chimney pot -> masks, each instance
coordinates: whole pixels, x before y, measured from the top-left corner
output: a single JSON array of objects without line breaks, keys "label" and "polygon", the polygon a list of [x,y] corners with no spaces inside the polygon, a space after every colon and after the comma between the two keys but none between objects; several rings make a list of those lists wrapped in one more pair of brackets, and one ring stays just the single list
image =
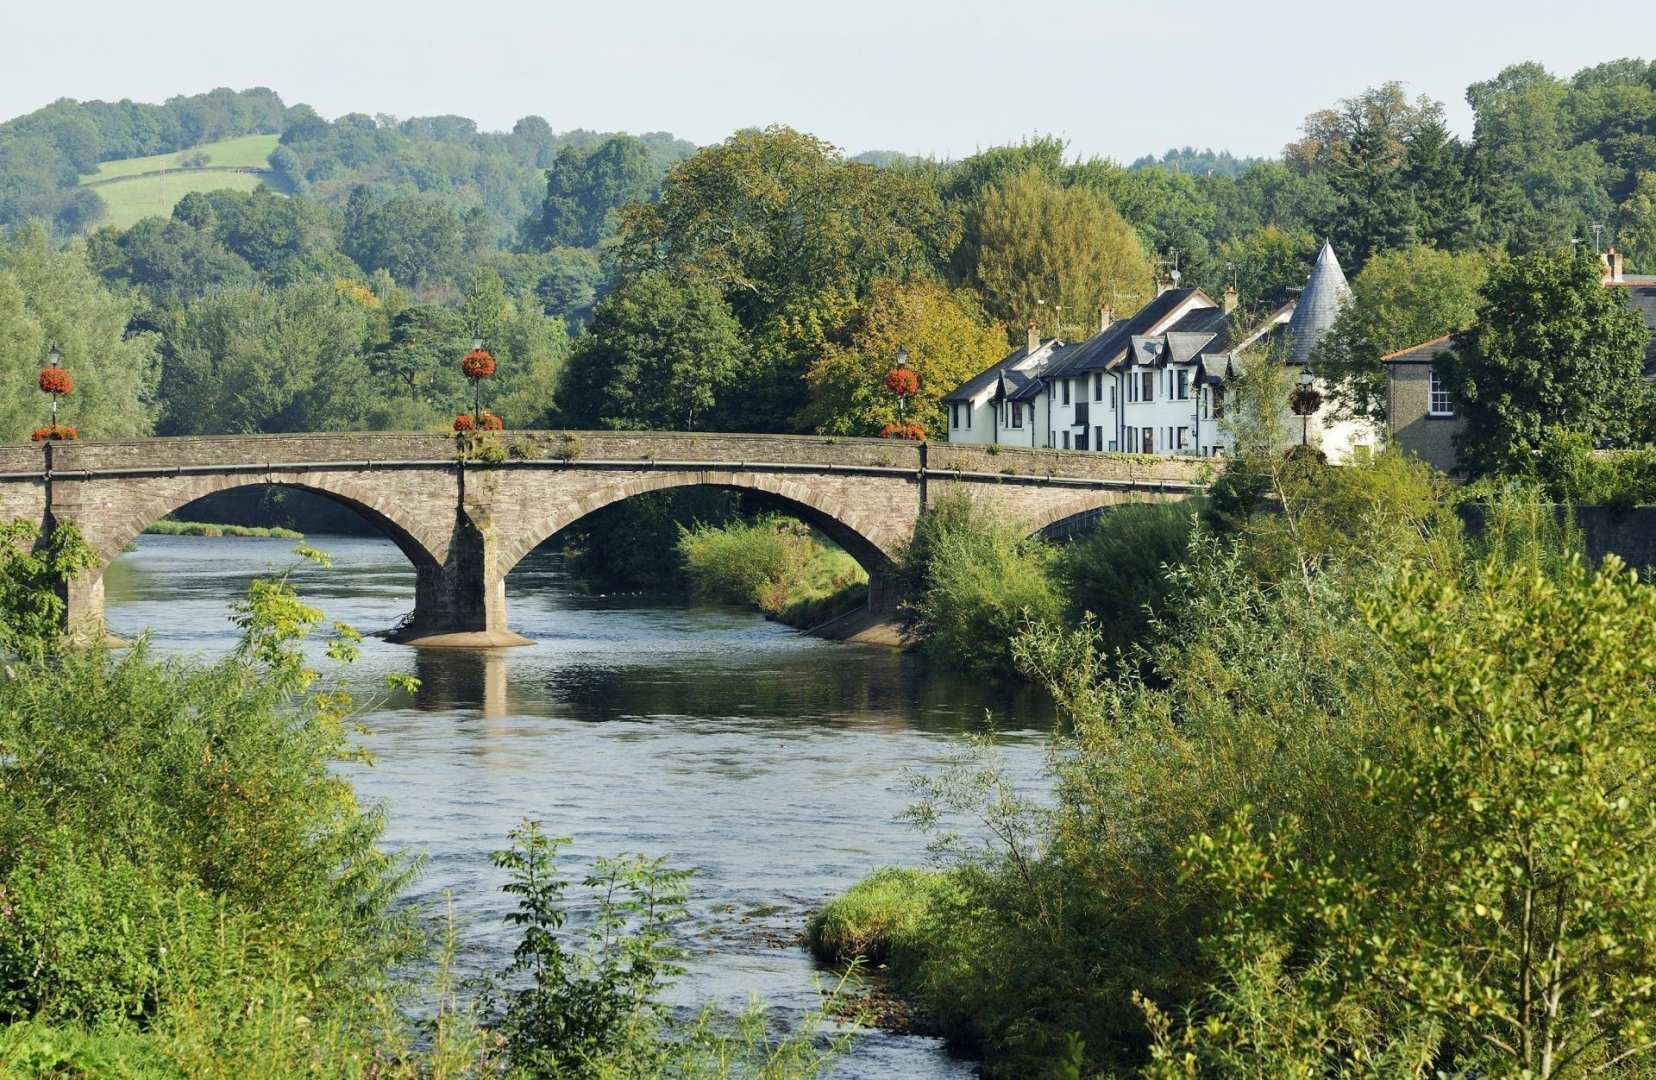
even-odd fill
[{"label": "chimney pot", "polygon": [[1040,333],[1037,324],[1031,323],[1028,328],[1027,341],[1027,355],[1032,357],[1040,348],[1041,340]]}]

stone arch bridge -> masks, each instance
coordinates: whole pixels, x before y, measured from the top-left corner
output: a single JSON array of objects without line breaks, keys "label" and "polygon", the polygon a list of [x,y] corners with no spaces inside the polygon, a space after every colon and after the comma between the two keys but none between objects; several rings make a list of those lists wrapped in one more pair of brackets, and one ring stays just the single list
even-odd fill
[{"label": "stone arch bridge", "polygon": [[377,525],[409,558],[417,574],[415,611],[392,639],[427,645],[478,647],[524,643],[508,626],[504,579],[534,547],[602,506],[649,491],[703,485],[757,492],[840,543],[870,574],[870,606],[877,610],[894,607],[893,562],[925,506],[947,492],[963,491],[1034,532],[1053,530],[1119,502],[1182,499],[1206,486],[1214,463],[1203,460],[821,437],[627,432],[506,432],[463,456],[452,436],[363,433],[168,438],[0,447],[0,518],[38,521],[45,535],[62,524],[75,524],[100,562],[67,589],[69,625],[81,634],[102,631],[103,568],[149,524],[205,495],[243,486],[272,484],[307,489],[343,503]]}]

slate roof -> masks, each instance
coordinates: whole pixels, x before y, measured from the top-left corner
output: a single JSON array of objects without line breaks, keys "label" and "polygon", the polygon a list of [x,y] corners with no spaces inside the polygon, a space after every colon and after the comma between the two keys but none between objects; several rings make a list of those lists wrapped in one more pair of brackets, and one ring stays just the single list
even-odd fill
[{"label": "slate roof", "polygon": [[[983,390],[997,383],[1002,372],[1015,370],[1017,365],[1029,358],[1027,343],[1020,346],[996,363],[965,382],[941,399],[944,403],[969,401]],[[1053,353],[1057,354],[1063,350],[1063,344],[1055,338],[1042,339],[1041,347],[1054,346]],[[1052,367],[1050,358],[1047,366]]]},{"label": "slate roof", "polygon": [[1645,378],[1656,380],[1656,277],[1642,277],[1625,277],[1614,285],[1627,289],[1628,298],[1633,307],[1639,311],[1652,334],[1652,338],[1646,347],[1643,373]]},{"label": "slate roof", "polygon": [[1175,310],[1186,300],[1201,291],[1195,288],[1167,289],[1130,316],[1112,324],[1109,328],[1064,350],[1062,363],[1049,365],[1048,375],[1054,377],[1104,370],[1125,350],[1132,347],[1134,336],[1141,337]]},{"label": "slate roof", "polygon": [[1451,347],[1452,335],[1445,335],[1381,356],[1380,360],[1384,363],[1432,363],[1438,355],[1447,351]]},{"label": "slate roof", "polygon": [[1296,303],[1289,325],[1289,362],[1300,367],[1309,363],[1314,348],[1332,325],[1340,309],[1351,294],[1347,280],[1330,243],[1325,242],[1314,264],[1306,286]]}]

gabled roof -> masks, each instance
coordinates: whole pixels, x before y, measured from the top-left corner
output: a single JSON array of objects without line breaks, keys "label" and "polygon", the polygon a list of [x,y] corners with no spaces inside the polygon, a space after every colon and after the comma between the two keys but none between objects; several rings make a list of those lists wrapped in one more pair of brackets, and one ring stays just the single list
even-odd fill
[{"label": "gabled roof", "polygon": [[1295,304],[1293,315],[1288,327],[1289,339],[1289,362],[1302,366],[1309,363],[1313,350],[1332,325],[1340,309],[1351,295],[1351,290],[1330,243],[1325,242],[1315,262],[1305,288]]},{"label": "gabled roof", "polygon": [[[1001,372],[1027,367],[1030,360],[1030,352],[1026,344],[1015,349],[1000,360],[941,398],[944,403],[970,401],[986,389],[997,385]],[[1064,349],[1064,343],[1056,338],[1043,338],[1036,352],[1036,363],[1042,351],[1049,350],[1055,355]],[[1052,366],[1050,357],[1047,366]]]},{"label": "gabled roof", "polygon": [[1384,363],[1432,363],[1438,355],[1447,351],[1452,344],[1452,334],[1442,336],[1381,356],[1380,360]]},{"label": "gabled roof", "polygon": [[[1102,332],[1072,346],[1065,351],[1062,363],[1049,365],[1048,374],[1053,377],[1105,370],[1132,348],[1134,338],[1148,336],[1166,329],[1160,325],[1192,298],[1198,298],[1203,305],[1199,310],[1223,311],[1198,288],[1167,289],[1130,316],[1114,323]],[[1180,323],[1194,313],[1187,313],[1179,318]]]},{"label": "gabled roof", "polygon": [[1164,335],[1167,343],[1166,360],[1170,363],[1184,364],[1192,362],[1218,336],[1212,331],[1191,332],[1170,330]]}]

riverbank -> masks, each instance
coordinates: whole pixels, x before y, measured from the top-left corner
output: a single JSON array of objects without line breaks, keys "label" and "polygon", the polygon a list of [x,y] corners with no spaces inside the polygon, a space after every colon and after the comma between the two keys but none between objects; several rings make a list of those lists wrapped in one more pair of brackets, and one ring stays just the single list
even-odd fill
[{"label": "riverbank", "polygon": [[280,527],[265,527],[162,519],[148,525],[143,532],[152,535],[190,536],[197,537],[227,537],[301,540],[305,539],[305,534],[296,530]]}]

